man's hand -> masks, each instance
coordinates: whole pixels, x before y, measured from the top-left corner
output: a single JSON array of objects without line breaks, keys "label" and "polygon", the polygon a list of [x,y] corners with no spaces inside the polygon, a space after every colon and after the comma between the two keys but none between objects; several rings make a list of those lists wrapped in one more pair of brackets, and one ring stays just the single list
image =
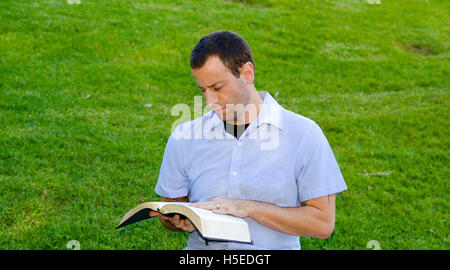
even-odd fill
[{"label": "man's hand", "polygon": [[219,214],[226,214],[238,217],[243,218],[248,216],[248,207],[251,201],[223,198],[217,197],[209,201],[199,202],[191,204],[191,206],[210,210],[214,213]]},{"label": "man's hand", "polygon": [[191,232],[195,230],[195,228],[189,219],[184,216],[179,214],[175,214],[174,216],[166,216],[161,214],[161,213],[154,211],[150,211],[150,217],[160,216],[159,217],[161,222],[169,229],[175,231],[186,231]]},{"label": "man's hand", "polygon": [[[166,216],[161,214],[161,213],[153,211],[150,211],[150,217],[153,217],[158,216],[162,224],[168,229],[172,231],[184,232],[185,231],[191,232],[195,230],[195,228],[189,219],[184,216],[179,214],[175,214],[174,216]],[[189,197],[187,196],[183,196],[185,197],[174,198],[170,198],[162,197],[162,201],[165,202],[189,202]]]}]

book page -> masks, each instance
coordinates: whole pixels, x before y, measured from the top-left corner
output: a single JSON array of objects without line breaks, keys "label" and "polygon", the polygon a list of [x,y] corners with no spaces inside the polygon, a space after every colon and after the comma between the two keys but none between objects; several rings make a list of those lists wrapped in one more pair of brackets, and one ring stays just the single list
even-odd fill
[{"label": "book page", "polygon": [[[194,212],[196,214],[202,218],[204,218],[210,220],[214,220],[227,222],[238,223],[246,223],[241,218],[233,217],[235,216],[216,214],[214,213],[210,210],[194,207],[190,206],[191,203],[187,202],[162,202],[161,201],[160,206],[162,208],[166,205],[170,204],[175,205],[182,205],[188,208]],[[169,209],[171,208],[166,208]]]}]

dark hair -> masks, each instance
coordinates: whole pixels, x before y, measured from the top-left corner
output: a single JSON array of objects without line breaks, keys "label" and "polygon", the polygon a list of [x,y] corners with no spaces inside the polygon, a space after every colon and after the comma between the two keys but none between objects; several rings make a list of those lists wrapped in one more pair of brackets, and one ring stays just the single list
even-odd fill
[{"label": "dark hair", "polygon": [[236,33],[229,31],[216,31],[205,36],[199,41],[191,52],[190,63],[191,69],[195,69],[202,68],[209,56],[217,55],[238,79],[240,76],[240,69],[244,63],[251,62],[254,66],[254,63],[250,47],[244,39]]}]

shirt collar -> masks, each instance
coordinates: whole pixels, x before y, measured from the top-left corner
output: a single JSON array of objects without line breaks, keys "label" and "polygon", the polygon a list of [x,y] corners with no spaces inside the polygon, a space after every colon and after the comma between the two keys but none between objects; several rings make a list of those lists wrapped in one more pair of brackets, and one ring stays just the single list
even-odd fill
[{"label": "shirt collar", "polygon": [[[264,123],[273,125],[279,128],[279,129],[283,129],[282,112],[282,107],[278,103],[268,92],[264,91],[257,91],[258,95],[264,100],[257,118],[256,120],[257,127]],[[211,130],[221,124],[223,125],[223,121],[220,118],[214,111],[210,111],[209,113],[210,130]]]}]

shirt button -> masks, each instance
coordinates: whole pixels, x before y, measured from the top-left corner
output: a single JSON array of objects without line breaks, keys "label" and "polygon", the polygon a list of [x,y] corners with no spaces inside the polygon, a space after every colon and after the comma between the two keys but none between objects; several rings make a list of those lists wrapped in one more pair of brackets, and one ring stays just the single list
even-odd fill
[{"label": "shirt button", "polygon": [[239,147],[241,144],[241,142],[236,143],[238,144]]},{"label": "shirt button", "polygon": [[232,173],[234,177],[235,176],[238,174],[235,172]]}]

